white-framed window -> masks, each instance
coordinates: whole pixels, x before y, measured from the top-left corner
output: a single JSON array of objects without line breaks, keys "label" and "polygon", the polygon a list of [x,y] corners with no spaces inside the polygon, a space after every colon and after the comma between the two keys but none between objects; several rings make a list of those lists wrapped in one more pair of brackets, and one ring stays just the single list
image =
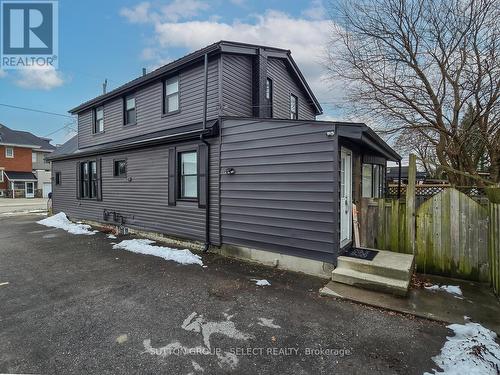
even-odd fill
[{"label": "white-framed window", "polygon": [[5,157],[8,158],[14,158],[14,148],[12,147],[6,147],[5,150]]},{"label": "white-framed window", "polygon": [[104,132],[104,108],[105,107],[101,106],[94,109],[94,125],[93,132],[96,133],[100,133]]},{"label": "white-framed window", "polygon": [[164,113],[166,114],[178,111],[179,109],[179,76],[174,77],[170,78],[165,81],[164,98]]},{"label": "white-framed window", "polygon": [[32,152],[32,163],[36,163],[37,161],[37,154],[36,152]]},{"label": "white-framed window", "polygon": [[384,196],[384,180],[385,174],[383,165],[371,164],[362,164],[362,197],[367,198],[379,198]]},{"label": "white-framed window", "polygon": [[179,194],[178,199],[193,200],[198,198],[198,180],[197,157],[197,151],[186,151],[178,154],[179,174],[178,178],[179,186],[178,190]]},{"label": "white-framed window", "polygon": [[290,119],[294,119],[297,120],[298,118],[298,97],[293,94],[290,94]]},{"label": "white-framed window", "polygon": [[125,100],[124,107],[125,105],[124,121],[125,125],[135,124],[136,122],[136,105],[135,96],[132,95],[125,98],[124,102]]}]

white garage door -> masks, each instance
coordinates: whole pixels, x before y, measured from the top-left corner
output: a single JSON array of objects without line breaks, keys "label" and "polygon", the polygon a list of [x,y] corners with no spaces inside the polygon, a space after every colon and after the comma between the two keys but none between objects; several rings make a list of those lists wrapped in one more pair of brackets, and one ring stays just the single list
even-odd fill
[{"label": "white garage door", "polygon": [[52,186],[50,182],[48,183],[43,183],[43,196],[44,198],[48,198],[48,194],[51,192],[52,188]]}]

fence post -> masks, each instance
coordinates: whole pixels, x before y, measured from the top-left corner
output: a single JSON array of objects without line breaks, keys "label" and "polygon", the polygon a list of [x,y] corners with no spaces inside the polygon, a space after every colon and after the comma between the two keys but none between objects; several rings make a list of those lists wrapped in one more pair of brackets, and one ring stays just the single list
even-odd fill
[{"label": "fence post", "polygon": [[416,230],[415,213],[415,202],[416,168],[416,155],[410,153],[409,159],[408,182],[406,193],[406,251],[407,253],[415,255],[415,234]]}]

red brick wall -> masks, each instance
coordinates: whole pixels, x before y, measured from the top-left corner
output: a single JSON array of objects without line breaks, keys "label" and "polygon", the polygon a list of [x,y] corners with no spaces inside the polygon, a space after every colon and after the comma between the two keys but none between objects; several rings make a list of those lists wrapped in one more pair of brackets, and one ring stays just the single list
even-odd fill
[{"label": "red brick wall", "polygon": [[[0,167],[3,167],[5,171],[32,172],[32,149],[30,148],[13,147],[14,149],[14,158],[5,158],[5,146],[0,146]],[[0,183],[0,189],[7,189],[6,182],[5,184],[6,179],[4,175],[4,183]]]}]

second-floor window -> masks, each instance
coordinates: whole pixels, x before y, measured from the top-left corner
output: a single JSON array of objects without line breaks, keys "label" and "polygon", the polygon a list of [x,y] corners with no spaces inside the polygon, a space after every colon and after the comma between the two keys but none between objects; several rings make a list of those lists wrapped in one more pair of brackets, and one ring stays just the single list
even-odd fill
[{"label": "second-floor window", "polygon": [[37,161],[37,154],[34,152],[32,152],[32,163],[36,163]]},{"label": "second-floor window", "polygon": [[297,120],[298,118],[298,97],[292,94],[290,96],[290,119],[294,119]]},{"label": "second-floor window", "polygon": [[11,147],[6,147],[5,150],[5,157],[8,158],[14,158],[14,149]]},{"label": "second-floor window", "polygon": [[136,107],[135,96],[130,96],[125,98],[125,104],[124,121],[125,125],[134,124],[136,123]]},{"label": "second-floor window", "polygon": [[267,77],[266,84],[266,105],[267,113],[269,117],[273,117],[273,83],[271,79]]},{"label": "second-floor window", "polygon": [[104,132],[104,108],[105,107],[101,106],[94,109],[94,125],[93,132],[95,133],[99,133]]},{"label": "second-floor window", "polygon": [[179,77],[175,76],[166,80],[164,86],[164,113],[166,114],[178,111],[179,109]]}]

